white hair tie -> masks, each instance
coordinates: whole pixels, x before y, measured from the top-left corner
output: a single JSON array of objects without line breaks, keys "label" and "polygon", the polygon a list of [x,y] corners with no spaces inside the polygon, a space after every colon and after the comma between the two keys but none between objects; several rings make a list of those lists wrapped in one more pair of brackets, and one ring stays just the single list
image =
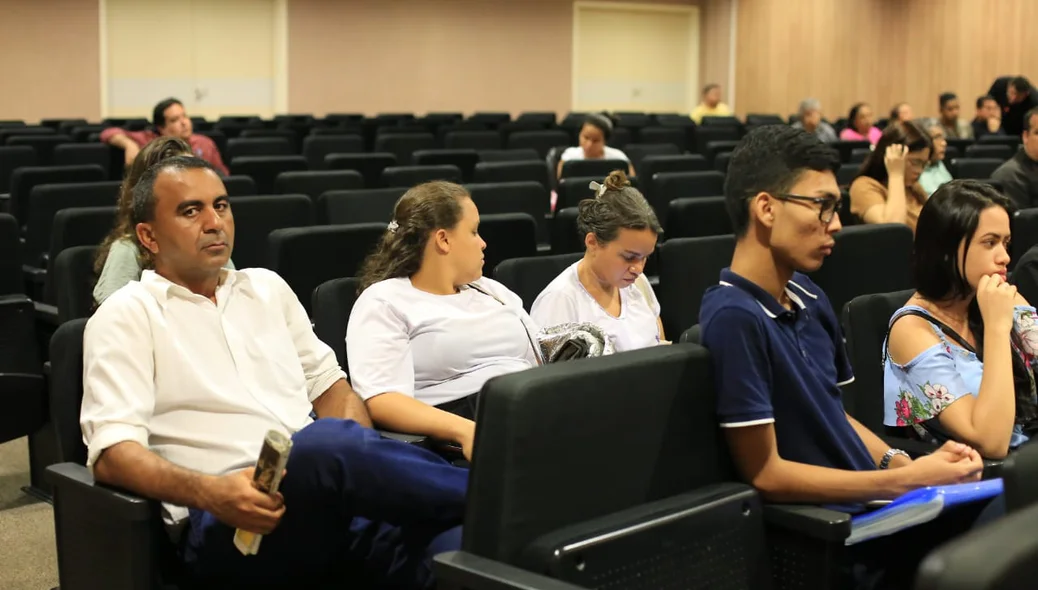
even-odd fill
[{"label": "white hair tie", "polygon": [[387,229],[390,233],[395,233],[399,226],[398,222],[395,220],[393,220],[388,224]]},{"label": "white hair tie", "polygon": [[607,186],[594,181],[589,182],[589,188],[596,192],[596,198],[600,198],[607,190]]}]

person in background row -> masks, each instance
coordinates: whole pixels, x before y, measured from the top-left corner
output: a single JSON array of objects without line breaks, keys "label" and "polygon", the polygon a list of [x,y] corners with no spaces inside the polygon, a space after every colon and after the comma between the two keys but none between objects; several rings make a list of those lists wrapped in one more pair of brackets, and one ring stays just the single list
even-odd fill
[{"label": "person in background row", "polygon": [[1024,115],[1032,109],[1038,107],[1038,93],[1027,78],[1022,76],[1004,77],[996,79],[988,93],[998,102],[1002,110],[1002,127],[1009,136],[1019,136],[1024,130],[1025,126]]},{"label": "person in background row", "polygon": [[913,111],[910,105],[907,103],[902,102],[895,105],[891,110],[888,119],[888,126],[896,122],[907,122],[913,120]]},{"label": "person in background row", "polygon": [[[974,449],[952,442],[914,461],[904,452],[892,447],[844,411],[840,387],[854,380],[839,322],[825,293],[806,275],[819,269],[835,245],[834,234],[840,230],[840,192],[833,170],[839,165],[833,150],[803,131],[779,125],[758,127],[747,134],[733,153],[725,185],[725,198],[737,242],[730,267],[721,271],[719,284],[705,291],[700,314],[702,344],[712,353],[718,419],[737,471],[766,501],[834,505],[850,510],[874,499],[892,499],[918,487],[977,481],[984,465]],[[918,562],[934,547],[973,522],[947,514],[930,523],[876,540],[853,545],[841,553],[839,588],[864,588],[871,581],[881,588],[910,588]]]},{"label": "person in background row", "polygon": [[[128,169],[119,190],[116,218],[113,228],[97,250],[94,266],[94,271],[98,278],[93,290],[93,298],[96,305],[100,305],[113,293],[128,283],[140,279],[142,270],[152,268],[153,258],[150,251],[140,246],[132,220],[133,212],[133,190],[141,176],[155,164],[176,156],[191,156],[190,148],[180,137],[158,137],[146,145],[138,154]],[[228,257],[227,268],[234,270],[233,262]]]},{"label": "person in background row", "polygon": [[643,273],[646,261],[655,249],[658,238],[663,232],[654,211],[639,191],[631,186],[625,174],[618,170],[608,175],[595,198],[582,200],[578,206],[577,226],[584,239],[586,249],[584,258],[568,267],[539,294],[531,308],[531,316],[538,325],[547,327],[568,323],[591,323],[599,326],[612,341],[614,350],[620,352],[653,346],[665,341],[660,317],[660,306],[651,286]]},{"label": "person in background row", "polygon": [[1000,459],[1027,440],[1038,424],[1038,401],[1032,367],[1038,350],[1038,314],[1007,280],[1012,202],[988,184],[971,180],[957,180],[945,185],[930,198],[920,214],[913,251],[915,294],[891,317],[884,352],[884,424],[941,444],[950,439],[970,445],[986,458]]},{"label": "person in background row", "polygon": [[974,135],[972,127],[968,121],[959,118],[960,110],[960,104],[957,96],[953,93],[949,92],[944,92],[939,97],[940,124],[943,128],[945,138],[966,139],[973,139]]},{"label": "person in background row", "polygon": [[802,129],[817,136],[823,143],[832,143],[838,141],[837,135],[833,127],[828,123],[823,120],[820,103],[817,99],[811,98],[807,98],[800,102],[798,109],[798,120],[793,123],[792,127]]},{"label": "person in background row", "polygon": [[1038,206],[1038,107],[1026,113],[1026,121],[1027,125],[1022,134],[1022,146],[1014,156],[1005,162],[991,174],[991,178],[1002,184],[1005,194],[1013,200],[1017,208],[1024,209]]},{"label": "person in background row", "polygon": [[710,116],[731,116],[732,114],[730,107],[721,101],[721,86],[715,83],[711,83],[706,85],[703,89],[701,102],[695,107],[690,115],[691,119],[697,124],[701,124],[703,117]]},{"label": "person in background row", "polygon": [[479,213],[468,192],[460,185],[436,180],[410,188],[396,203],[393,219],[375,251],[365,261],[360,274],[362,290],[351,311],[346,330],[346,350],[354,389],[363,398],[375,424],[391,431],[421,435],[459,444],[466,458],[471,458],[477,396],[488,379],[538,366],[540,351],[534,348],[534,337],[539,331],[525,311],[521,299],[502,284],[482,275],[485,243],[479,234]]},{"label": "person in background row", "polygon": [[918,183],[918,179],[930,160],[933,146],[929,134],[913,122],[889,125],[863,164],[859,175],[850,185],[851,211],[866,223],[904,223],[914,230],[919,213],[928,196]]},{"label": "person in background row", "polygon": [[856,141],[867,141],[874,146],[877,143],[882,133],[873,123],[873,113],[871,107],[865,103],[857,103],[849,110],[847,121],[847,128],[842,130],[839,137],[841,140]]},{"label": "person in background row", "polygon": [[613,122],[603,114],[591,114],[585,119],[579,134],[579,146],[569,147],[561,154],[557,169],[557,177],[561,177],[564,162],[575,160],[594,160],[598,159],[613,160],[621,160],[628,163],[628,170],[632,177],[635,173],[628,157],[622,150],[608,146],[607,143],[613,133]]},{"label": "person in background row", "polygon": [[[134,188],[133,223],[140,241],[153,255],[156,267],[109,298],[88,321],[83,338],[83,395],[80,422],[88,452],[87,463],[97,481],[163,502],[164,521],[195,588],[258,587],[433,588],[432,555],[459,548],[468,474],[425,449],[381,438],[329,347],[316,337],[306,312],[284,279],[267,269],[227,270],[235,239],[233,214],[220,175],[202,158],[176,156],[149,168]],[[266,435],[272,429],[293,437],[293,446],[278,494],[267,494],[255,489],[253,469]],[[233,543],[236,528],[265,535],[258,558],[242,555]]]},{"label": "person in background row", "polygon": [[946,127],[938,119],[927,119],[916,123],[929,133],[933,145],[933,149],[930,160],[919,177],[919,184],[927,195],[931,195],[942,185],[952,180],[952,176],[943,163],[946,154],[947,142],[945,136]]},{"label": "person in background row", "polygon": [[192,122],[186,113],[182,102],[175,98],[168,98],[158,103],[153,109],[152,122],[154,129],[139,131],[128,131],[118,128],[105,129],[100,136],[101,141],[120,148],[124,150],[126,164],[131,165],[141,148],[162,135],[180,138],[189,144],[192,154],[209,162],[220,174],[229,175],[228,169],[222,160],[219,150],[211,138],[193,132]]},{"label": "person in background row", "polygon": [[976,113],[971,125],[975,139],[979,139],[984,136],[989,135],[1006,135],[1002,127],[1001,111],[997,101],[991,95],[985,95],[980,97],[976,101]]}]

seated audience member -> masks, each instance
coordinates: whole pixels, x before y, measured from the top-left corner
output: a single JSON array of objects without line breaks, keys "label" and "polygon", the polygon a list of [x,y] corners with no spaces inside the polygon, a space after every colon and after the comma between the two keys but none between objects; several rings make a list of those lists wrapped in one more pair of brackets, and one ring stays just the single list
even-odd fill
[{"label": "seated audience member", "polygon": [[950,439],[968,444],[985,457],[999,459],[1027,440],[1038,418],[1034,374],[1029,369],[1038,351],[1038,314],[1006,279],[1009,256],[1011,201],[987,184],[961,179],[945,185],[930,198],[920,214],[913,252],[916,293],[892,316],[884,356],[884,424],[893,427],[911,427],[922,439],[943,442]]},{"label": "seated audience member", "polygon": [[691,111],[690,118],[697,124],[701,124],[703,117],[712,116],[731,116],[732,114],[730,107],[721,101],[721,86],[715,83],[709,83],[703,89],[701,102]]},{"label": "seated audience member", "polygon": [[[173,157],[147,170],[134,190],[133,223],[140,241],[154,258],[154,268],[111,296],[87,323],[84,339],[84,391],[81,419],[89,466],[98,481],[164,502],[164,517],[189,573],[206,587],[312,587],[316,582],[385,587],[432,587],[430,557],[436,552],[459,547],[468,473],[423,449],[379,437],[361,400],[352,390],[331,349],[316,337],[302,306],[282,278],[265,269],[226,270],[234,241],[234,220],[220,176],[206,161],[192,157]],[[253,487],[253,467],[269,429],[292,435],[293,446],[279,493],[270,496]],[[265,535],[258,559],[241,555],[232,541],[237,528]]]},{"label": "seated audience member", "polygon": [[[93,297],[96,305],[103,303],[110,295],[129,282],[139,280],[143,269],[152,267],[152,258],[149,251],[141,247],[137,239],[135,228],[131,221],[133,213],[133,189],[144,172],[155,164],[175,156],[191,156],[190,147],[182,140],[175,137],[159,137],[145,146],[131,164],[120,187],[115,225],[98,249],[93,270],[99,276],[93,290]],[[227,268],[234,270],[233,262],[228,258]]]},{"label": "seated audience member", "polygon": [[1025,114],[1029,111],[1038,107],[1038,92],[1033,87],[1027,78],[1020,76],[1010,78],[1006,77],[1000,78],[995,81],[988,93],[997,100],[1002,109],[1002,129],[1010,136],[1021,134],[1025,127]]},{"label": "seated audience member", "polygon": [[595,159],[618,160],[628,162],[630,175],[634,174],[633,168],[628,157],[622,150],[608,146],[607,143],[613,131],[613,122],[603,114],[591,114],[585,120],[579,134],[579,146],[570,147],[563,151],[557,169],[557,176],[561,177],[563,165],[566,161],[577,160],[591,160]]},{"label": "seated audience member", "polygon": [[1005,131],[1002,129],[1001,110],[997,101],[989,95],[985,95],[978,98],[976,102],[976,113],[974,119],[971,123],[974,137],[977,139],[987,135],[1005,135]]},{"label": "seated audience member", "polygon": [[842,130],[839,137],[841,140],[858,141],[867,141],[874,146],[877,143],[882,133],[878,128],[873,125],[873,115],[871,107],[865,103],[858,103],[853,106],[849,112],[847,120],[848,127]]},{"label": "seated audience member", "polygon": [[831,125],[823,120],[819,101],[813,98],[809,98],[801,101],[798,110],[798,119],[792,126],[816,135],[819,139],[825,143],[832,143],[838,140],[837,134]]},{"label": "seated audience member", "polygon": [[913,118],[913,112],[911,106],[907,103],[897,103],[891,110],[888,119],[888,126],[896,122],[910,122]]},{"label": "seated audience member", "polygon": [[918,183],[919,177],[930,161],[932,142],[928,134],[914,122],[892,124],[887,127],[879,141],[864,163],[858,177],[854,179],[850,187],[851,211],[865,223],[904,223],[914,230],[918,215],[928,195]]},{"label": "seated audience member", "polygon": [[927,196],[932,195],[941,185],[952,180],[952,176],[945,166],[943,162],[946,153],[947,143],[945,135],[946,127],[936,119],[930,119],[916,123],[921,127],[927,130],[933,144],[933,149],[930,160],[919,177],[919,184]]},{"label": "seated audience member", "polygon": [[128,131],[118,128],[105,129],[100,135],[100,141],[124,149],[126,165],[131,165],[141,148],[157,138],[164,136],[177,137],[188,143],[193,154],[207,161],[224,176],[230,173],[223,162],[219,151],[212,139],[204,135],[194,134],[191,120],[187,115],[181,102],[173,97],[158,103],[153,110],[152,121],[154,128],[142,131]]},{"label": "seated audience member", "polygon": [[406,192],[396,204],[393,220],[374,253],[365,261],[361,274],[361,291],[348,321],[346,342],[353,386],[365,402],[375,424],[392,431],[424,435],[460,444],[466,457],[470,459],[473,441],[476,396],[489,378],[534,367],[540,362],[533,338],[538,332],[524,309],[521,299],[501,284],[482,275],[484,242],[478,232],[479,214],[467,191],[460,185],[439,181],[419,185]]},{"label": "seated audience member", "polygon": [[643,272],[646,261],[654,250],[659,236],[663,231],[653,210],[638,190],[632,187],[622,171],[615,171],[607,177],[596,198],[586,199],[579,203],[577,225],[586,245],[584,258],[567,268],[540,293],[532,306],[531,315],[535,323],[544,328],[566,323],[591,323],[597,325],[611,338],[614,350],[619,352],[652,346],[664,342],[659,303]]},{"label": "seated audience member", "polygon": [[974,135],[972,126],[965,120],[959,118],[960,110],[960,105],[959,100],[956,94],[949,92],[939,95],[939,105],[940,115],[939,122],[943,130],[944,134],[947,138],[964,139],[973,139]]},{"label": "seated audience member", "polygon": [[1034,207],[1038,206],[1038,107],[1027,113],[1026,121],[1027,125],[1022,134],[1022,146],[1013,157],[1005,162],[991,174],[991,178],[1001,183],[1004,189],[1005,194],[1013,200],[1017,207],[1021,209]]},{"label": "seated audience member", "polygon": [[[818,270],[834,245],[833,234],[842,228],[838,216],[840,192],[833,170],[838,164],[832,150],[807,133],[784,126],[767,126],[750,131],[733,153],[724,191],[737,241],[731,267],[721,271],[720,284],[709,289],[703,297],[700,315],[703,345],[710,350],[714,364],[718,417],[738,472],[769,501],[847,505],[897,496],[923,486],[976,481],[984,465],[976,451],[963,444],[950,442],[932,454],[912,460],[845,413],[839,387],[853,380],[839,322],[824,292],[805,274]],[[949,537],[961,520],[941,518],[930,524],[847,548],[847,564],[861,585],[865,574],[886,575],[884,587],[910,587],[917,562],[937,543]]]}]

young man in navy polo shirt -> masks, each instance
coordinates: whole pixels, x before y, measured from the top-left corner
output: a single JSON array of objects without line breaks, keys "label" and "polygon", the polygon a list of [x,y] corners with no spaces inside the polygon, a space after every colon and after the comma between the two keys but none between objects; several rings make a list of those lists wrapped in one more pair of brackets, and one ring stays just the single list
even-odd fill
[{"label": "young man in navy polo shirt", "polygon": [[758,128],[749,133],[731,155],[725,188],[726,202],[738,243],[730,267],[721,272],[719,285],[705,292],[700,313],[703,345],[713,353],[718,394],[718,414],[735,463],[743,477],[770,501],[828,504],[853,504],[893,498],[919,487],[977,480],[984,464],[976,452],[965,445],[950,442],[931,455],[912,461],[905,452],[893,449],[843,410],[839,387],[853,380],[837,318],[824,292],[802,273],[818,270],[834,246],[833,234],[842,228],[838,216],[840,193],[833,171],[838,164],[832,151],[814,136],[798,129],[778,125]]}]

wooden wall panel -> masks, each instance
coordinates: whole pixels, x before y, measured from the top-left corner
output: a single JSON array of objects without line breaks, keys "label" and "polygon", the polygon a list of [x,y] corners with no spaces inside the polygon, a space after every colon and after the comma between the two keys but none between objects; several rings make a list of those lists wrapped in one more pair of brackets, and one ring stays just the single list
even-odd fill
[{"label": "wooden wall panel", "polygon": [[876,113],[884,116],[894,104],[903,100],[912,104],[916,115],[937,115],[937,95],[945,91],[957,92],[964,103],[963,116],[972,115],[972,102],[1000,75],[1024,74],[1038,82],[1038,43],[1027,29],[1038,16],[1038,4],[1032,0],[846,0],[738,0],[736,109],[739,113],[756,112],[792,113],[801,99],[810,96],[820,99],[828,118],[842,117],[857,100],[871,103]]}]

